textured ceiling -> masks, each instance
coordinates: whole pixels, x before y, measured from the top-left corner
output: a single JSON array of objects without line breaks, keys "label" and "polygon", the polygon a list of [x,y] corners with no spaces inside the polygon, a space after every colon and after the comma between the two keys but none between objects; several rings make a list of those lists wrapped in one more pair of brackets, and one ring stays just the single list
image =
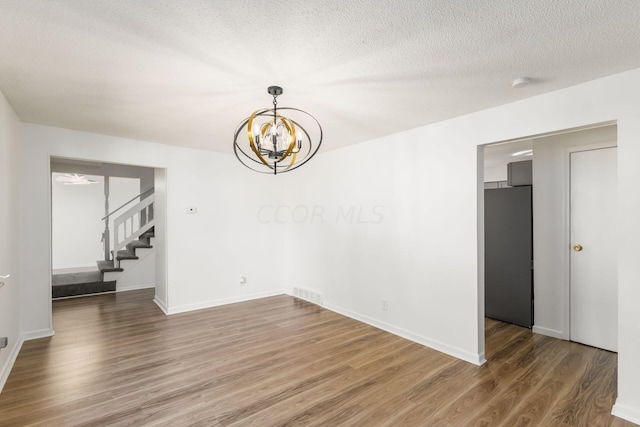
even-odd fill
[{"label": "textured ceiling", "polygon": [[[233,132],[239,121],[258,108],[272,105],[266,87],[275,83],[285,88],[278,105],[300,107],[315,115],[325,130],[324,150],[348,145],[640,67],[640,0],[543,0],[523,2],[510,0],[354,0],[350,1],[310,0],[107,0],[0,0],[0,88],[23,121],[225,152],[231,152]],[[510,81],[519,76],[531,76],[536,82],[526,88],[511,89]]]}]

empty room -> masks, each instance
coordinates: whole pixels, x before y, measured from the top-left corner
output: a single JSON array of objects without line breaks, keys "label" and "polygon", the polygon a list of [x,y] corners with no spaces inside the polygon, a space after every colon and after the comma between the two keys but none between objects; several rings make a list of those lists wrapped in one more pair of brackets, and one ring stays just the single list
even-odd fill
[{"label": "empty room", "polygon": [[640,220],[640,119],[640,4],[636,1],[356,1],[82,1],[0,0],[0,426],[198,425],[203,426],[515,426],[640,426]]}]

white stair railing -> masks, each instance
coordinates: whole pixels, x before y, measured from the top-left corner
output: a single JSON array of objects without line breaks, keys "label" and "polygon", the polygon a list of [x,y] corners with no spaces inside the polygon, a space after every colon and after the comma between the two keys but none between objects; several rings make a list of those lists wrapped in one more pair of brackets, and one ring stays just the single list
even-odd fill
[{"label": "white stair railing", "polygon": [[154,226],[154,204],[155,196],[151,195],[132,207],[121,215],[114,219],[113,232],[113,252],[114,260],[118,251],[125,247],[129,243],[137,239],[148,230]]}]

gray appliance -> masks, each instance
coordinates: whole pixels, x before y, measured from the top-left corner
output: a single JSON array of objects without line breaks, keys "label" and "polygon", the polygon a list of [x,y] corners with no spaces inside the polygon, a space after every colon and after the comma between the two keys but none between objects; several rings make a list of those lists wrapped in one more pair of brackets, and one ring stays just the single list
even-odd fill
[{"label": "gray appliance", "polygon": [[514,187],[517,186],[521,186],[532,185],[532,160],[526,161],[512,162],[507,164],[507,180],[508,186]]},{"label": "gray appliance", "polygon": [[525,327],[531,328],[533,324],[533,251],[532,192],[532,186],[521,186],[509,188],[485,189],[485,316]]}]

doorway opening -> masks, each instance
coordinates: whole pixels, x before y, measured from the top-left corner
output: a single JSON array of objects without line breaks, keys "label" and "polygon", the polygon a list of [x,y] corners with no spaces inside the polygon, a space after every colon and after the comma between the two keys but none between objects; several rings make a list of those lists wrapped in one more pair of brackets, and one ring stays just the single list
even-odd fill
[{"label": "doorway opening", "polygon": [[156,228],[155,219],[159,213],[164,213],[164,207],[158,209],[154,188],[156,172],[155,168],[55,157],[50,157],[51,181],[51,273],[52,281],[51,294],[54,299],[149,288],[156,288],[156,264],[164,255],[154,249],[154,241]]},{"label": "doorway opening", "polygon": [[[530,155],[525,151],[529,149],[532,162],[532,230],[533,249],[532,266],[533,286],[531,295],[532,311],[532,332],[560,339],[579,341],[572,330],[578,320],[570,317],[584,307],[585,301],[573,298],[577,284],[572,282],[577,273],[571,270],[577,263],[570,258],[579,254],[572,249],[571,226],[576,224],[576,220],[571,218],[572,208],[571,177],[571,153],[616,146],[617,130],[615,123],[605,123],[586,127],[491,144],[480,148],[479,155],[483,160],[484,178],[478,188],[508,188],[506,161]],[[490,288],[488,273],[486,246],[491,237],[486,234],[490,230],[485,227],[485,216],[487,199],[483,194],[479,225],[479,236],[485,236],[481,245],[485,252],[482,258],[484,286],[481,292],[485,300],[480,303],[488,309],[480,311],[490,317],[490,298],[485,294]],[[615,278],[609,281],[607,292],[610,297],[617,295],[617,282]],[[617,326],[610,334],[617,336]],[[596,203],[594,210],[602,211]],[[611,160],[594,160],[607,162],[610,166]],[[587,313],[596,313],[590,309],[585,309]],[[509,304],[508,300],[502,300],[502,304]],[[595,345],[606,349],[607,345]],[[604,181],[604,177],[595,181]],[[617,310],[615,302],[612,307]]]},{"label": "doorway opening", "polygon": [[532,139],[510,143],[487,146],[484,151],[485,167],[484,194],[485,276],[485,316],[531,329],[534,321],[533,297],[533,222],[532,199]]}]

